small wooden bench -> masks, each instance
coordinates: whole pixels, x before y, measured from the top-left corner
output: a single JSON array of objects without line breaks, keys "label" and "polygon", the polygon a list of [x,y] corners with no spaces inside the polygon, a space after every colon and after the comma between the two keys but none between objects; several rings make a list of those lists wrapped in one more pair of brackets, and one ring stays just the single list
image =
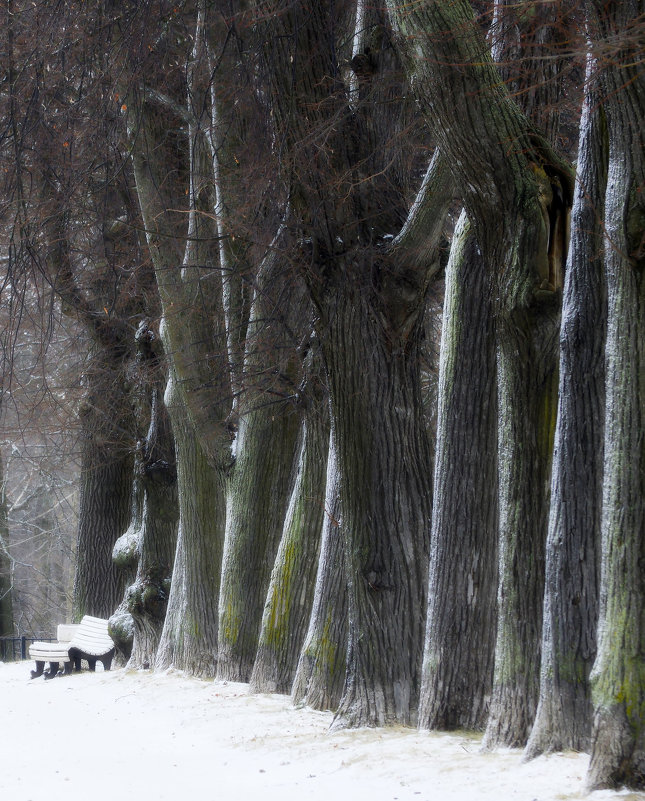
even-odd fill
[{"label": "small wooden bench", "polygon": [[56,677],[63,662],[66,675],[73,669],[80,672],[82,660],[87,661],[90,671],[95,671],[96,661],[101,661],[105,670],[109,671],[115,650],[114,644],[108,633],[108,620],[85,615],[80,624],[72,625],[63,624],[58,626],[57,632],[58,642],[54,643],[42,642],[34,642],[29,649],[30,658],[36,660],[36,670],[31,672],[31,677],[35,678],[43,674],[45,662],[50,662],[50,670],[45,672],[45,679]]}]

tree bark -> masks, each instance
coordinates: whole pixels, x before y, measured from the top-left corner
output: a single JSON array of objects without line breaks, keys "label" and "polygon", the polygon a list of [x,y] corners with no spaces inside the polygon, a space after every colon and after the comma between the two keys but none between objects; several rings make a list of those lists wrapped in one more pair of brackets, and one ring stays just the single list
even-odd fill
[{"label": "tree bark", "polygon": [[565,252],[563,237],[570,198],[570,170],[509,97],[468,3],[458,0],[449,4],[424,0],[409,7],[393,0],[387,4],[398,33],[397,42],[407,67],[416,79],[415,90],[428,111],[425,118],[436,137],[443,156],[450,161],[493,288],[498,364],[499,441],[500,587],[495,683],[486,743],[520,744],[528,734],[537,700],[543,568],[550,434],[548,416],[554,417],[553,408],[558,295]]},{"label": "tree bark", "polygon": [[252,673],[272,568],[279,544],[292,486],[292,475],[301,415],[294,401],[299,368],[295,360],[296,350],[292,332],[300,332],[307,315],[301,285],[293,282],[285,270],[286,263],[281,250],[283,240],[279,234],[274,248],[266,257],[258,277],[246,344],[245,371],[242,379],[246,390],[239,403],[239,427],[235,444],[235,464],[228,487],[226,528],[219,609],[219,634],[218,679],[248,682]]},{"label": "tree bark", "polygon": [[403,333],[374,312],[376,303],[370,288],[355,274],[326,308],[324,350],[330,384],[334,432],[340,470],[345,554],[349,592],[349,637],[347,678],[335,725],[355,726],[416,723],[419,693],[425,607],[431,495],[429,476],[430,456],[423,422],[419,378],[420,315]]},{"label": "tree bark", "polygon": [[419,726],[431,729],[484,729],[492,687],[497,603],[497,530],[496,395],[494,333],[487,277],[467,218],[463,212],[455,232],[447,270],[440,361],[437,449],[435,463],[428,603]]},{"label": "tree bark", "polygon": [[132,616],[134,627],[134,639],[127,667],[137,669],[153,667],[164,622],[170,589],[177,534],[178,513],[176,468],[174,462],[174,451],[169,422],[161,401],[153,395],[150,430],[137,456],[135,481],[141,482],[143,502],[140,528],[133,532],[138,541],[138,563],[135,581],[126,591],[128,610]]},{"label": "tree bark", "polygon": [[93,384],[80,416],[82,445],[80,499],[76,568],[74,586],[74,619],[79,621],[86,614],[108,619],[119,604],[125,587],[122,574],[113,562],[112,551],[117,540],[128,526],[131,509],[134,434],[131,419],[132,412],[125,388],[114,385],[115,378],[107,365],[103,365],[106,372],[91,370],[86,379]]},{"label": "tree bark", "polygon": [[147,669],[154,665],[155,656],[164,621],[170,588],[178,520],[177,484],[174,448],[168,415],[159,395],[163,376],[159,363],[159,348],[155,335],[144,322],[137,331],[138,369],[135,414],[140,431],[148,423],[147,433],[138,440],[132,494],[132,515],[129,527],[114,546],[114,558],[118,565],[135,578],[127,588],[122,605],[110,619],[109,627],[122,654],[129,653],[128,667]]},{"label": "tree bark", "polygon": [[607,313],[602,260],[602,215],[606,178],[606,127],[595,83],[596,66],[588,60],[586,97],[581,120],[579,153],[572,216],[572,234],[566,270],[560,338],[560,381],[547,544],[540,697],[536,718],[525,753],[527,759],[548,751],[589,750],[592,715],[589,675],[595,657],[600,558],[604,392],[604,351]]},{"label": "tree bark", "polygon": [[[295,482],[284,522],[282,537],[273,568],[263,615],[257,652],[250,682],[252,692],[290,693],[311,610],[324,510],[324,479],[329,433],[328,397],[321,380],[319,354],[310,350],[306,357],[305,376],[306,387],[301,392],[305,408]],[[316,343],[312,343],[315,351],[320,348]]]},{"label": "tree bark", "polygon": [[162,633],[155,661],[155,669],[162,670],[171,667],[207,678],[215,676],[217,660],[217,602],[219,592],[225,519],[225,480],[221,472],[213,469],[208,462],[197,440],[175,378],[171,372],[164,399],[171,418],[177,464],[177,485],[179,501],[179,527],[170,594]]},{"label": "tree bark", "polygon": [[645,570],[645,446],[645,220],[645,162],[642,121],[645,116],[645,80],[640,64],[639,27],[642,23],[642,3],[632,0],[622,3],[590,3],[592,48],[603,69],[602,84],[609,131],[609,161],[604,213],[605,250],[604,259],[608,298],[608,321],[606,351],[606,401],[602,525],[602,554],[598,651],[591,678],[594,709],[591,756],[587,782],[591,789],[624,785],[634,788],[645,788]]},{"label": "tree bark", "polygon": [[6,481],[2,454],[0,451],[0,636],[10,636],[14,635],[13,620],[13,600],[12,596],[13,590],[12,564],[8,549],[9,537],[8,516],[6,492]]},{"label": "tree bark", "polygon": [[345,681],[348,628],[347,585],[341,528],[340,480],[332,434],[330,434],[327,466],[324,517],[313,604],[308,629],[301,652],[292,688],[292,697],[294,704],[305,704],[319,710],[337,710],[341,699]]},{"label": "tree bark", "polygon": [[[266,3],[256,30],[260,37],[281,161],[288,184],[294,220],[303,232],[301,266],[318,313],[316,329],[322,345],[330,389],[332,421],[340,471],[345,559],[348,580],[349,640],[347,678],[335,725],[353,726],[416,722],[422,650],[430,513],[430,454],[423,421],[419,374],[419,349],[423,303],[434,259],[419,262],[389,252],[393,222],[400,225],[405,217],[376,191],[382,176],[373,172],[379,148],[387,145],[378,129],[365,115],[379,115],[381,108],[372,104],[368,81],[388,59],[379,53],[356,53],[350,66],[357,76],[358,90],[348,99],[337,58],[338,15],[333,3]],[[397,175],[381,164],[393,187],[397,187]],[[443,212],[444,194],[429,202]],[[434,250],[433,227],[427,237]]]},{"label": "tree bark", "polygon": [[[156,667],[173,665],[200,675],[214,676],[217,653],[218,623],[217,612],[225,521],[225,483],[233,462],[228,420],[232,403],[225,327],[223,320],[221,276],[219,270],[217,240],[210,215],[212,209],[208,177],[214,176],[204,137],[194,115],[188,112],[188,166],[190,181],[188,218],[183,255],[179,258],[175,242],[166,235],[174,224],[170,196],[162,190],[164,149],[157,143],[163,140],[162,123],[147,103],[141,107],[142,127],[138,130],[134,158],[136,185],[163,309],[161,332],[170,365],[169,400],[172,410],[177,452],[180,527],[171,590],[171,602],[159,649]],[[189,96],[199,109],[198,98],[209,92],[201,84],[206,66],[203,44],[203,18],[200,13],[197,21],[194,52],[189,77]]]},{"label": "tree bark", "polygon": [[544,556],[549,504],[548,493],[551,454],[555,424],[557,376],[556,362],[559,309],[558,298],[548,298],[549,309],[523,310],[496,320],[498,345],[499,453],[499,493],[500,503],[498,621],[493,694],[484,745],[490,748],[500,745],[519,747],[525,745],[533,722],[538,700],[542,613],[544,586]]}]

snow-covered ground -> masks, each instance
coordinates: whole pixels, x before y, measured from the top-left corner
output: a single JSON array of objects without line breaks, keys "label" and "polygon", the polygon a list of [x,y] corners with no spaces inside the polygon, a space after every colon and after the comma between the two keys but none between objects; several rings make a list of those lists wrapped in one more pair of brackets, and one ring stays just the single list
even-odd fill
[{"label": "snow-covered ground", "polygon": [[247,685],[196,680],[172,671],[160,674],[111,671],[59,677],[52,681],[29,680],[30,663],[0,664],[0,800],[5,801],[64,801],[71,798],[92,801],[252,801],[470,801],[563,801],[567,799],[645,801],[645,794],[598,792],[586,796],[583,789],[588,757],[571,753],[552,755],[524,764],[519,751],[481,753],[479,738],[463,734],[422,733],[404,729],[366,729],[330,733],[331,714],[293,708],[287,696],[249,694]]}]

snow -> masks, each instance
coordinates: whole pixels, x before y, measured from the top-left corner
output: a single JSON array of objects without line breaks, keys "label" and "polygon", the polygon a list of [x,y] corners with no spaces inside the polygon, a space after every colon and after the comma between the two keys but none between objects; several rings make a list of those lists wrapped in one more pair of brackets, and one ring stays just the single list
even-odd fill
[{"label": "snow", "polygon": [[161,673],[114,671],[59,676],[55,680],[29,679],[30,662],[0,664],[0,711],[4,739],[0,751],[0,798],[9,801],[59,801],[64,798],[136,801],[190,799],[202,801],[244,801],[255,797],[267,801],[432,801],[564,801],[645,800],[645,794],[603,791],[585,795],[583,788],[588,756],[573,753],[555,754],[523,764],[520,751],[481,752],[480,738],[467,734],[422,733],[402,728],[329,732],[332,714],[294,708],[286,695],[250,695],[247,685],[194,679],[174,670]]}]

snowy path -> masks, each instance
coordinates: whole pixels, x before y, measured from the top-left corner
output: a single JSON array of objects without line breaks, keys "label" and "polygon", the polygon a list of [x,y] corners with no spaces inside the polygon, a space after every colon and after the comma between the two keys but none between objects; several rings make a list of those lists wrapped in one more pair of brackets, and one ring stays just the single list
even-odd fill
[{"label": "snowy path", "polygon": [[0,800],[5,801],[61,801],[72,798],[94,801],[178,801],[185,798],[201,801],[346,801],[565,801],[569,799],[645,801],[645,794],[601,792],[585,795],[582,788],[588,757],[577,754],[551,755],[523,765],[520,752],[481,753],[478,739],[465,735],[431,734],[402,729],[362,730],[329,734],[331,714],[292,708],[286,696],[250,696],[246,685],[198,681],[173,672],[163,674],[112,672],[59,677],[53,681],[29,680],[30,663],[0,664],[0,712],[2,723],[2,746],[0,750]]}]

